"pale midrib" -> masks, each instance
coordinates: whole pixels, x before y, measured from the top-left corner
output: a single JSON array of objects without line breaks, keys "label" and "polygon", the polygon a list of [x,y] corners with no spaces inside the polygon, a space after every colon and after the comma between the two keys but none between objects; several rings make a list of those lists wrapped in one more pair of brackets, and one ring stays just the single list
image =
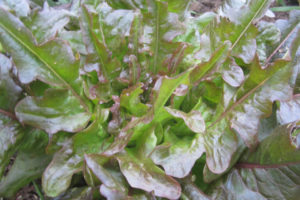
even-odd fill
[{"label": "pale midrib", "polygon": [[0,24],[2,25],[1,27],[7,32],[16,40],[23,46],[27,49],[43,63],[53,74],[61,80],[68,89],[70,89],[74,96],[79,100],[81,105],[84,107],[87,112],[89,112],[89,111],[88,107],[77,93],[60,75],[54,70],[53,70],[49,64],[45,61],[32,49],[26,44],[23,42],[7,28],[1,22]]},{"label": "pale midrib", "polygon": [[105,41],[106,41],[104,34],[103,29],[102,21],[104,21],[101,16],[101,14],[99,14],[100,20],[99,18],[99,23],[101,35],[103,43],[105,46],[106,48],[107,46],[107,45]]},{"label": "pale midrib", "polygon": [[[101,68],[105,78],[108,79],[109,79],[107,70],[105,66],[105,64],[102,57],[101,52],[98,46],[97,47],[97,43],[101,43],[97,38],[96,34],[94,32],[92,27],[93,21],[91,21],[89,25],[89,29],[90,29],[89,31],[91,35],[93,41],[93,45],[96,51],[96,52],[98,55],[101,66]],[[102,27],[100,23],[99,26],[100,24],[100,29],[103,42],[103,44],[107,49],[107,47],[105,43],[105,39],[103,33]],[[109,88],[111,92],[111,87],[109,87]]]},{"label": "pale midrib", "polygon": [[297,28],[297,24],[287,35],[280,43],[277,47],[270,55],[266,60],[264,64],[264,68],[267,67],[272,58],[288,39],[294,32]]},{"label": "pale midrib", "polygon": [[224,118],[226,117],[228,113],[229,113],[236,108],[236,106],[241,104],[246,100],[247,100],[250,95],[252,94],[258,89],[264,85],[266,81],[267,81],[272,77],[268,77],[255,87],[253,88],[243,96],[228,109],[222,113],[222,115],[213,123],[207,128],[211,128],[212,127],[219,122]]},{"label": "pale midrib", "polygon": [[265,0],[255,14],[251,19],[245,28],[234,43],[231,48],[233,49],[241,39],[246,32],[248,30],[252,23],[255,19],[257,16],[261,11],[268,1],[269,0]]},{"label": "pale midrib", "polygon": [[96,44],[96,42],[98,42],[100,41],[97,41],[96,36],[92,30],[91,31],[91,36],[93,40],[93,44],[99,57],[99,60],[104,74],[105,78],[108,78],[108,76],[107,72],[105,68],[104,62],[102,56],[98,47]]},{"label": "pale midrib", "polygon": [[[84,5],[84,8],[85,12],[84,12],[87,19],[88,25],[88,31],[93,43],[93,47],[96,49],[94,49],[98,55],[102,70],[104,74],[105,78],[108,78],[108,75],[106,70],[105,67],[103,59],[99,49],[97,45],[97,41],[99,43],[101,42],[98,40],[96,35],[93,30],[93,18],[89,13],[86,7]],[[103,41],[103,45],[107,48],[107,46],[105,42],[105,39],[103,31],[102,24],[99,22],[100,29],[101,35]],[[101,18],[102,19],[100,14],[99,13],[100,20],[101,22]]]},{"label": "pale midrib", "polygon": [[[246,94],[231,106],[229,109],[222,113],[222,115],[214,122],[207,128],[210,128],[212,127],[219,122],[224,118],[225,118],[227,114],[231,112],[231,111],[235,109],[235,107],[243,102],[252,94],[266,82],[271,77],[268,77],[268,78],[264,80],[258,85],[252,89]],[[232,46],[231,48],[233,49],[238,42],[248,29],[258,14],[262,9],[268,1],[264,1],[258,10],[252,18],[248,24],[239,37]]]}]

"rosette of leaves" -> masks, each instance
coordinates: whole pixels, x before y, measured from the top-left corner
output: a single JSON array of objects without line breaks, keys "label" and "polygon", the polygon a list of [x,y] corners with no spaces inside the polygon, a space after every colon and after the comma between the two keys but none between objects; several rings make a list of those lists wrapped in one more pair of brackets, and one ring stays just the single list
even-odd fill
[{"label": "rosette of leaves", "polygon": [[215,12],[204,13],[196,17],[191,17],[189,11],[190,1],[172,0],[79,0],[51,3],[35,0],[1,0],[0,5],[0,42],[2,47],[0,59],[0,197],[13,198],[18,190],[35,180],[41,184],[41,198],[52,199],[190,199],[297,199],[300,191],[300,143],[299,52],[300,33],[299,29],[300,15],[298,11],[290,12],[290,20],[279,20],[274,23],[264,21],[263,18],[272,0],[228,0]]}]

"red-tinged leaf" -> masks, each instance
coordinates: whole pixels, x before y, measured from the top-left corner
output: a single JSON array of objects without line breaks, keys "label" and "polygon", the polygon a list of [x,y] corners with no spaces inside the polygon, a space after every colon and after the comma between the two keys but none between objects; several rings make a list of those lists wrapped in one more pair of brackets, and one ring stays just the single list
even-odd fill
[{"label": "red-tinged leaf", "polygon": [[189,200],[210,200],[210,198],[201,191],[192,181],[187,178],[185,178],[181,183],[183,191],[182,192],[182,197],[183,195]]},{"label": "red-tinged leaf", "polygon": [[1,111],[0,114],[0,164],[0,180],[4,172],[5,168],[9,162],[10,159],[18,149],[21,142],[24,137],[25,132],[29,131],[27,129],[22,127],[16,120],[4,115]]},{"label": "red-tinged leaf", "polygon": [[13,81],[12,70],[12,64],[11,60],[2,54],[0,54],[0,105],[0,109],[4,109],[5,110],[10,111],[14,110],[14,107],[19,99],[21,95],[22,90],[20,86],[16,84],[14,80]]},{"label": "red-tinged leaf", "polygon": [[72,176],[76,173],[81,171],[82,166],[83,158],[78,155],[74,154],[74,152],[70,143],[68,143],[59,151],[54,155],[53,159],[44,172],[42,177],[42,181],[43,189],[46,195],[50,197],[55,197],[67,190],[71,183]]},{"label": "red-tinged leaf", "polygon": [[26,133],[23,138],[18,152],[14,161],[11,167],[6,176],[1,179],[0,186],[0,195],[3,197],[12,197],[23,187],[27,185],[32,181],[40,177],[48,164],[52,158],[52,156],[46,154],[45,149],[48,141],[48,137],[46,133],[42,131],[38,130],[31,130]]},{"label": "red-tinged leaf", "polygon": [[241,67],[240,67],[235,63],[233,59],[229,59],[223,64],[222,69],[222,77],[226,83],[233,87],[239,87],[243,82],[245,80],[244,73]]},{"label": "red-tinged leaf", "polygon": [[172,178],[164,174],[164,172],[159,168],[149,159],[144,159],[140,160],[136,157],[130,152],[126,152],[126,151],[116,156],[119,163],[121,170],[123,174],[126,178],[131,187],[140,189],[144,190],[148,192],[153,192],[155,196],[163,197],[171,199],[176,199],[180,197],[181,193],[181,188],[179,184]]},{"label": "red-tinged leaf", "polygon": [[134,132],[133,128],[134,129],[138,124],[148,124],[149,122],[149,117],[150,119],[153,117],[150,112],[150,114],[148,115],[146,115],[141,118],[134,118],[121,130],[120,131],[118,135],[114,138],[114,141],[111,145],[110,143],[109,147],[101,154],[108,157],[120,152],[126,147],[130,140]]},{"label": "red-tinged leaf", "polygon": [[299,136],[298,127],[294,124],[289,124],[287,125],[281,126],[275,129],[271,135],[262,141],[255,152],[247,151],[247,152],[239,164],[237,164],[237,168],[232,169],[227,175],[220,179],[214,184],[210,186],[208,193],[211,199],[273,199],[297,199],[299,195],[299,176],[300,172],[299,157],[300,149],[292,145],[292,136]]},{"label": "red-tinged leaf", "polygon": [[193,84],[202,79],[206,75],[210,72],[217,66],[223,63],[226,59],[227,58],[230,45],[231,44],[227,41],[225,41],[223,45],[218,48],[207,62],[202,63],[195,67],[190,74],[190,80]]},{"label": "red-tinged leaf", "polygon": [[100,156],[98,155],[85,155],[85,161],[87,166],[100,181],[101,181],[102,185],[100,186],[100,190],[101,194],[109,200],[113,200],[124,199],[127,197],[128,189],[125,183],[126,183],[124,179],[120,173],[116,171],[111,168],[108,168],[103,166],[107,161],[110,158]]},{"label": "red-tinged leaf", "polygon": [[278,127],[267,137],[261,141],[257,149],[253,152],[246,152],[240,162],[243,163],[239,165],[243,166],[249,164],[254,164],[273,167],[280,166],[286,166],[292,164],[296,164],[300,162],[300,156],[299,158],[300,153],[299,132],[299,125],[297,125],[295,121],[294,123],[289,123]]},{"label": "red-tinged leaf", "polygon": [[41,44],[47,41],[52,39],[69,23],[70,19],[71,13],[64,9],[57,9],[49,7],[48,3],[46,2],[45,2],[41,11],[39,11],[32,16],[30,20],[26,21],[25,22],[26,26],[30,29],[37,40],[39,44]]},{"label": "red-tinged leaf", "polygon": [[221,22],[217,25],[212,27],[212,31],[216,28],[216,41],[214,45],[218,45],[218,42],[230,39],[229,40],[232,42],[232,55],[236,56],[242,59],[246,63],[250,63],[253,58],[254,58],[256,50],[256,43],[255,38],[257,34],[257,30],[253,24],[263,16],[269,6],[272,2],[272,0],[260,0],[244,1],[230,0],[226,0],[222,7],[218,10],[220,15],[229,19],[228,22],[221,18]]},{"label": "red-tinged leaf", "polygon": [[278,106],[279,108],[277,111],[277,119],[280,124],[285,124],[300,120],[300,95],[296,95],[290,100],[286,101],[282,101],[278,102]]},{"label": "red-tinged leaf", "polygon": [[15,12],[18,17],[27,17],[29,15],[30,11],[30,6],[28,1],[26,0],[12,0],[14,1],[8,0],[3,0],[0,2],[0,6],[3,6],[5,8],[10,9]]},{"label": "red-tinged leaf", "polygon": [[165,143],[161,145],[156,147],[151,155],[151,158],[155,164],[160,165],[164,168],[166,174],[178,178],[183,178],[189,174],[197,159],[201,157],[205,150],[203,143],[203,135],[198,135],[192,138],[190,137],[172,139],[171,141],[165,139]]},{"label": "red-tinged leaf", "polygon": [[[299,153],[300,137],[298,109],[299,65],[299,11],[290,12],[290,20],[280,20],[276,22],[259,22],[266,12],[272,0],[225,0],[216,13],[209,12],[197,17],[191,16],[187,8],[191,1],[173,0],[64,0],[58,2],[35,0],[0,1],[0,59],[0,176],[5,175],[0,182],[0,196],[11,198],[16,191],[34,179],[42,179],[42,194],[48,199],[109,199],[113,200],[130,199],[181,199],[186,200],[229,199],[297,199],[299,195]],[[49,143],[47,134],[32,127],[46,130],[50,134]],[[8,166],[8,161],[16,161]]]},{"label": "red-tinged leaf", "polygon": [[55,200],[92,200],[93,198],[93,188],[89,187],[75,187],[67,191],[55,198]]},{"label": "red-tinged leaf", "polygon": [[215,117],[216,121],[208,128],[204,136],[207,158],[207,163],[210,170],[215,173],[222,173],[229,167],[232,160],[236,160],[234,153],[238,151],[240,140],[235,134],[238,133],[247,145],[251,147],[257,144],[258,140],[257,135],[259,122],[261,118],[269,116],[272,110],[272,103],[277,100],[281,99],[282,100],[287,99],[292,95],[291,87],[289,84],[292,69],[288,68],[287,61],[280,60],[265,70],[261,69],[256,58],[256,62],[252,64],[252,69],[248,78],[232,100],[227,109],[226,109]]},{"label": "red-tinged leaf", "polygon": [[144,13],[143,18],[144,18],[144,22],[150,26],[144,28],[144,38],[150,38],[150,42],[144,39],[143,43],[145,44],[146,48],[149,52],[150,57],[149,61],[149,69],[145,69],[154,73],[161,72],[166,72],[168,68],[164,67],[164,63],[176,50],[179,47],[180,43],[171,42],[175,37],[183,33],[183,24],[178,20],[179,16],[174,13],[165,12],[168,10],[168,3],[161,1],[153,1],[152,6],[148,13]]},{"label": "red-tinged leaf", "polygon": [[120,106],[125,108],[129,112],[138,117],[140,117],[146,113],[148,109],[148,108],[144,103],[143,105],[140,101],[139,95],[144,91],[140,88],[144,85],[140,84],[137,84],[139,85],[134,86],[122,91],[122,93],[120,99]]},{"label": "red-tinged leaf", "polygon": [[280,42],[280,38],[281,34],[280,30],[276,27],[274,23],[262,21],[260,21],[257,25],[258,27],[258,31],[259,31],[256,41],[257,39],[257,52],[260,60],[263,64],[267,59],[267,58],[272,52],[272,47],[276,45]]},{"label": "red-tinged leaf", "polygon": [[52,40],[40,46],[37,46],[36,42],[31,33],[20,20],[8,12],[0,8],[0,40],[3,45],[5,45],[6,50],[11,53],[15,64],[18,70],[18,77],[23,84],[27,84],[37,79],[54,86],[58,86],[69,89],[85,108],[88,112],[88,107],[82,97],[80,97],[80,93],[81,87],[79,83],[79,62],[75,58],[70,47],[63,41],[58,39]]},{"label": "red-tinged leaf", "polygon": [[168,76],[162,77],[160,77],[156,82],[152,92],[152,99],[153,105],[152,109],[154,113],[154,115],[158,116],[161,110],[164,106],[176,88],[181,84],[189,83],[189,75],[191,72],[190,70],[177,76],[173,78],[167,77]]},{"label": "red-tinged leaf", "polygon": [[54,155],[53,159],[45,171],[42,177],[42,181],[43,189],[47,196],[55,197],[67,190],[71,183],[72,176],[76,173],[82,171],[84,158],[84,154],[96,153],[100,153],[103,151],[102,146],[106,135],[101,125],[101,118],[99,122],[97,120],[86,129],[74,135],[63,147],[63,148]]},{"label": "red-tinged leaf", "polygon": [[[114,11],[105,3],[97,4],[98,14],[93,11],[94,7],[94,3],[91,5],[87,4],[82,7],[82,19],[81,23],[83,31],[83,37],[84,41],[87,45],[87,49],[88,53],[95,57],[93,60],[96,60],[96,65],[98,65],[99,70],[104,80],[111,82],[113,78],[118,77],[121,71],[121,63],[116,57],[112,57],[109,52],[111,51],[115,53],[121,49],[122,50],[123,45],[126,46],[125,44],[124,38],[129,31],[134,15],[133,11],[118,10]],[[119,52],[123,53],[122,51]]]},{"label": "red-tinged leaf", "polygon": [[203,118],[202,117],[200,112],[194,110],[189,113],[185,113],[178,110],[167,107],[165,107],[166,111],[176,118],[180,118],[183,119],[187,127],[189,127],[193,132],[198,133],[204,133],[205,129],[205,123]]},{"label": "red-tinged leaf", "polygon": [[53,134],[61,130],[71,132],[76,132],[82,130],[87,124],[90,118],[90,114],[86,112],[84,108],[80,105],[80,101],[71,94],[66,90],[50,89],[45,92],[44,97],[27,97],[20,102],[18,104],[15,109],[17,117],[22,123],[30,125],[38,128],[43,129],[49,133],[49,134]]}]

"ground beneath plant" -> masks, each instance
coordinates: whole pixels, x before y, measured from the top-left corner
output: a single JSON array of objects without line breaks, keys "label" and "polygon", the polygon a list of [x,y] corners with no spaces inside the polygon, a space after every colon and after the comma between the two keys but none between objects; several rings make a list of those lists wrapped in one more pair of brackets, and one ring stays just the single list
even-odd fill
[{"label": "ground beneath plant", "polygon": [[[221,5],[224,0],[198,0],[193,2],[190,9],[197,15],[208,11],[216,11],[219,6]],[[39,200],[39,198],[33,185],[29,183],[29,185],[21,189],[17,194],[15,199],[18,200]],[[288,17],[288,13],[284,12],[276,12],[275,14],[275,18],[271,19],[267,19],[270,21],[274,21],[278,19],[287,19]],[[293,5],[298,5],[298,4],[297,0],[284,0],[285,4],[290,6]],[[278,6],[276,2],[277,1],[275,1],[272,6],[273,7]],[[58,0],[53,0],[56,1]],[[1,196],[0,199],[1,200]]]}]

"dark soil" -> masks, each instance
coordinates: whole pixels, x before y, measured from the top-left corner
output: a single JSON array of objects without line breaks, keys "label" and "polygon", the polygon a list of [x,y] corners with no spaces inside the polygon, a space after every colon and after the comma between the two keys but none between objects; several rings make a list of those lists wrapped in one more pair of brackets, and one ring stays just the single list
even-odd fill
[{"label": "dark soil", "polygon": [[199,0],[194,2],[193,2],[191,6],[191,10],[198,14],[199,13],[203,13],[209,11],[214,11],[222,4],[223,0]]},{"label": "dark soil", "polygon": [[18,192],[16,196],[16,200],[39,200],[39,198],[37,194],[36,193],[34,186],[31,184],[23,188]]}]

